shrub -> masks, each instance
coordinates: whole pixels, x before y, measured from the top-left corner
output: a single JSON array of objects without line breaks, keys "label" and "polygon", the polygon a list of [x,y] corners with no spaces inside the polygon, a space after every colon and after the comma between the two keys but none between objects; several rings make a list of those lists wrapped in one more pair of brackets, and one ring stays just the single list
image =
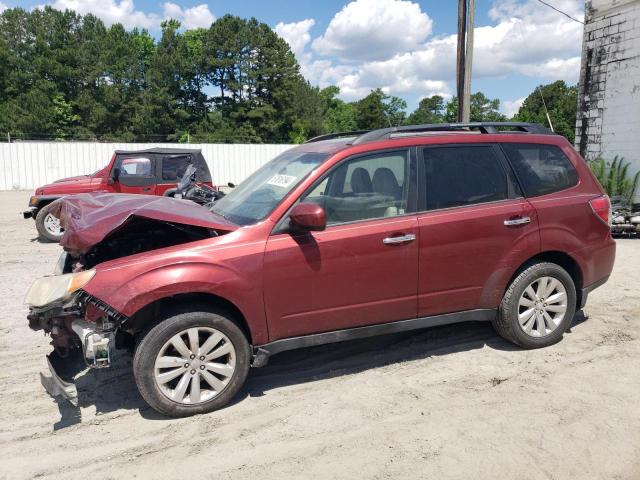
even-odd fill
[{"label": "shrub", "polygon": [[640,180],[640,171],[635,174],[631,179],[628,172],[631,162],[625,162],[623,157],[614,156],[613,161],[609,162],[600,157],[592,161],[587,162],[590,168],[611,199],[612,197],[622,197],[627,203],[631,204]]}]

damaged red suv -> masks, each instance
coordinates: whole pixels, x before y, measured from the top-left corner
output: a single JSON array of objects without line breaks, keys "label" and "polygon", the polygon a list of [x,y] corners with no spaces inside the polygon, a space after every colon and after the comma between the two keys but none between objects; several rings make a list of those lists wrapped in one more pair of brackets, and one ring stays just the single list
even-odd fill
[{"label": "damaged red suv", "polygon": [[616,250],[608,225],[610,201],[579,155],[565,139],[538,125],[517,123],[401,126],[358,134],[338,134],[317,138],[286,152],[266,164],[209,209],[178,199],[110,194],[86,194],[67,197],[57,203],[56,212],[66,230],[60,244],[65,248],[55,275],[36,280],[27,295],[30,327],[50,333],[55,350],[49,356],[48,391],[78,401],[70,365],[77,356],[85,367],[102,368],[110,366],[116,346],[134,344],[133,373],[142,397],[157,411],[173,417],[209,412],[226,405],[244,384],[250,366],[263,366],[271,355],[291,349],[465,321],[491,321],[500,335],[524,348],[544,347],[559,341],[591,290],[603,284],[611,274]]}]

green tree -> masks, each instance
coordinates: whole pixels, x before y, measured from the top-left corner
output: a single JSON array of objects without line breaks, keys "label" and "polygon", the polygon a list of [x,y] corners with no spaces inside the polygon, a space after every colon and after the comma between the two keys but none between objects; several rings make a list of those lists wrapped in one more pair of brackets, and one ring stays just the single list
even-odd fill
[{"label": "green tree", "polygon": [[517,114],[513,118],[517,121],[539,123],[543,125],[548,125],[545,107],[545,103],[555,131],[564,136],[573,144],[575,137],[576,114],[577,108],[577,90],[576,86],[567,86],[564,81],[560,80],[549,84],[539,86],[525,99]]},{"label": "green tree", "polygon": [[[499,111],[500,105],[499,99],[490,99],[481,92],[477,92],[470,95],[470,122],[499,122],[507,120],[506,116]],[[445,118],[446,122],[457,122],[458,102],[457,97],[453,97],[446,105]]]},{"label": "green tree", "polygon": [[407,118],[406,123],[410,125],[440,123],[444,121],[445,106],[443,96],[435,95],[430,97],[426,97],[420,100],[419,104],[415,111]]},{"label": "green tree", "polygon": [[325,105],[323,116],[324,131],[330,133],[354,131],[358,128],[355,109],[354,105],[347,103],[336,97],[341,92],[338,86],[330,86],[321,90],[319,93]]},{"label": "green tree", "polygon": [[397,97],[386,94],[379,88],[372,91],[364,98],[354,103],[356,120],[358,129],[367,130],[395,126],[402,124],[406,116],[405,111],[407,105],[405,101]]}]

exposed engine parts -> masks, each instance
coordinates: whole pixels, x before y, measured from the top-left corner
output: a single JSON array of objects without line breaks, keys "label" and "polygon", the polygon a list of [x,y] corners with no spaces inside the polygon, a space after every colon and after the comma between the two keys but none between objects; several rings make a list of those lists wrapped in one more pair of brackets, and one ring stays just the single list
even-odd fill
[{"label": "exposed engine parts", "polygon": [[115,259],[149,251],[213,237],[219,235],[215,230],[202,227],[172,223],[137,217],[131,217],[127,222],[107,236],[99,243],[90,249],[87,253],[70,258],[66,268],[65,272],[76,272],[91,268],[100,263]]}]

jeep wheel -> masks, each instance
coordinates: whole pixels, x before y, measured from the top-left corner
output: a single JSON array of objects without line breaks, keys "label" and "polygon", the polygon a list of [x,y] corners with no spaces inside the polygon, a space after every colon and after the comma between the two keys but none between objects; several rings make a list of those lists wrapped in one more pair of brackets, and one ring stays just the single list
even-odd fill
[{"label": "jeep wheel", "polygon": [[199,307],[196,311],[186,311],[168,316],[145,333],[134,353],[133,366],[135,381],[142,396],[149,405],[157,411],[167,416],[179,417],[211,412],[224,406],[231,400],[244,384],[250,364],[250,350],[248,341],[238,326],[225,313],[215,313]]},{"label": "jeep wheel", "polygon": [[571,324],[576,309],[576,289],[571,277],[561,266],[551,263],[539,263],[526,268],[513,280],[505,294],[494,323],[495,330],[505,338],[525,348],[538,348],[552,345],[561,339],[563,334]]},{"label": "jeep wheel", "polygon": [[53,216],[50,212],[52,203],[39,210],[35,221],[37,230],[41,239],[51,242],[59,242],[64,232],[60,225],[59,219]]}]

